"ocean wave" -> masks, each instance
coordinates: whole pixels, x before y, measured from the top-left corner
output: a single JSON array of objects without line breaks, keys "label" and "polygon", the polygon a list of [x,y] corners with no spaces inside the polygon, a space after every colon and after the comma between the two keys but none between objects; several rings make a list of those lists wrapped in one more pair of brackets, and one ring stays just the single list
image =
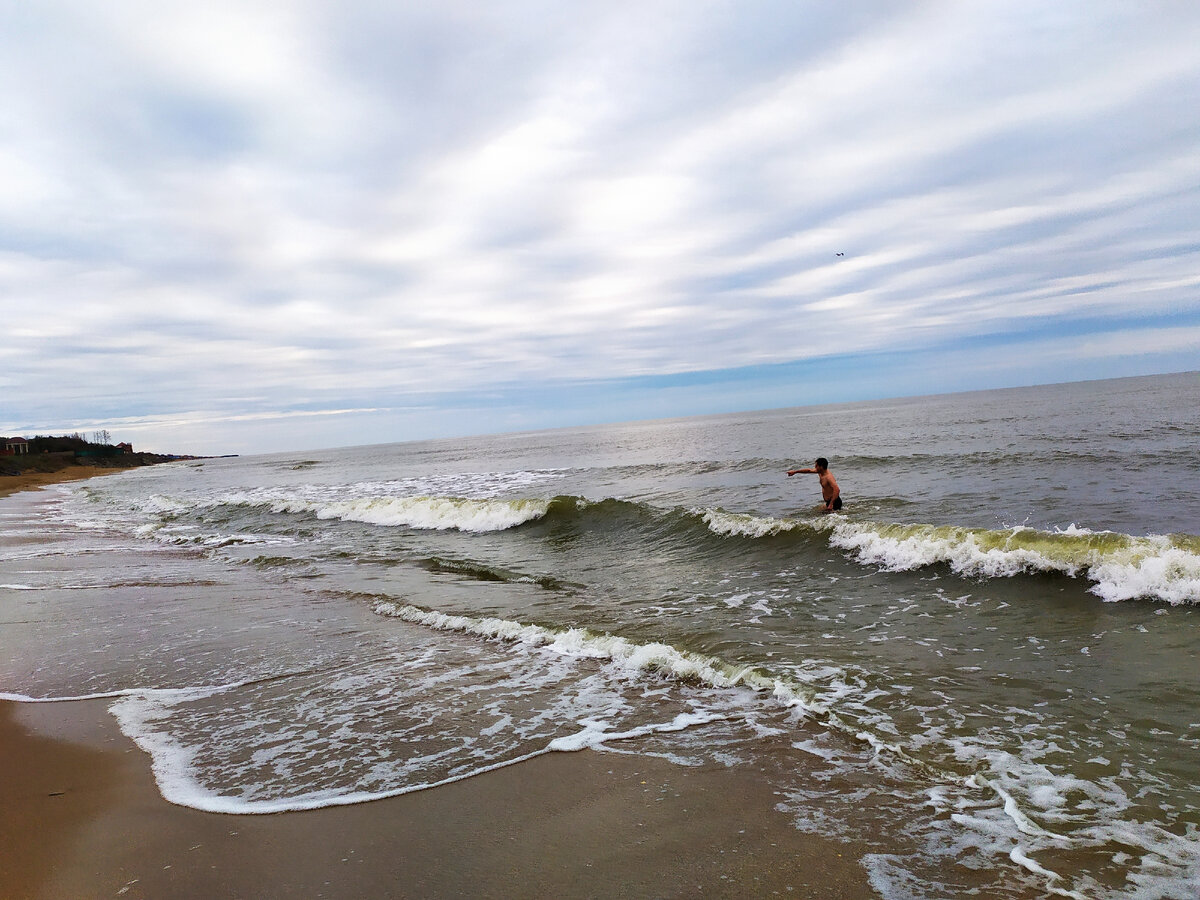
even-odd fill
[{"label": "ocean wave", "polygon": [[[642,642],[582,627],[557,628],[499,618],[445,613],[393,600],[377,600],[371,607],[376,614],[437,630],[461,633],[542,650],[562,656],[597,660],[611,665],[635,678],[653,675],[708,689],[748,691],[785,709],[798,720],[812,720],[869,751],[876,762],[886,768],[893,765],[931,777],[944,777],[947,773],[896,741],[893,724],[857,710],[854,698],[864,696],[863,675],[836,665],[807,663],[776,672],[755,664],[741,664],[660,642]],[[876,731],[891,735],[887,740]]]},{"label": "ocean wave", "polygon": [[479,581],[505,583],[534,584],[549,590],[566,590],[578,587],[553,576],[547,575],[530,575],[505,568],[465,559],[454,559],[439,557],[429,557],[416,560],[416,564],[433,573],[454,575]]},{"label": "ocean wave", "polygon": [[1178,605],[1200,601],[1200,539],[1184,535],[1135,537],[1111,532],[1093,532],[1075,527],[1053,533],[1020,527],[1004,530],[975,529],[949,526],[861,523],[841,522],[832,527],[830,545],[852,552],[858,561],[893,571],[907,571],[937,564],[946,564],[958,575],[981,578],[1011,577],[1027,573],[1053,573],[1092,580],[1091,592],[1108,602],[1147,598]]},{"label": "ocean wave", "polygon": [[691,511],[693,515],[699,516],[712,532],[719,535],[758,538],[773,536],[802,529],[812,530],[814,526],[810,523],[797,519],[762,517],[745,514],[733,513],[717,509],[700,509]]},{"label": "ocean wave", "polygon": [[750,665],[732,665],[720,659],[658,642],[642,643],[622,637],[581,628],[557,629],[492,617],[483,618],[443,613],[385,599],[372,607],[376,613],[434,629],[464,633],[545,649],[568,656],[608,660],[633,673],[656,672],[676,680],[720,688],[745,688],[770,695],[805,714],[823,717],[831,711],[800,683],[770,674]]},{"label": "ocean wave", "polygon": [[[595,522],[631,516],[654,517],[657,513],[644,504],[614,499],[593,501],[577,496],[495,498],[419,495],[374,495],[338,499],[300,495],[276,496],[248,493],[194,503],[191,508],[200,511],[223,507],[266,510],[274,514],[310,514],[321,520],[338,520],[384,527],[403,527],[421,530],[452,530],[477,533],[504,531],[547,518],[562,520],[575,519],[586,512]],[[156,498],[147,511],[172,517],[188,507],[180,501]],[[159,525],[143,526],[154,530]]]},{"label": "ocean wave", "polygon": [[421,529],[484,532],[505,530],[544,516],[549,508],[549,501],[532,499],[500,500],[436,497],[372,497],[332,502],[284,502],[273,505],[276,512],[312,511],[319,519],[337,519],[384,526],[402,526]]},{"label": "ocean wave", "polygon": [[[478,533],[500,532],[538,522],[570,522],[584,529],[647,528],[684,543],[695,540],[696,528],[718,537],[756,540],[785,537],[826,542],[833,548],[848,552],[860,563],[899,573],[942,564],[966,578],[1009,578],[1025,574],[1056,574],[1091,581],[1090,591],[1109,603],[1144,598],[1177,605],[1200,602],[1200,538],[1192,535],[1152,535],[1143,537],[1071,527],[1052,532],[1022,527],[991,529],[949,525],[863,521],[840,515],[805,517],[776,517],[733,512],[717,508],[659,508],[643,502],[610,498],[596,501],[577,496],[497,498],[385,495],[356,497],[266,496],[252,492],[193,504],[193,509],[233,506],[268,510],[274,514],[308,514],[322,520],[338,520],[379,526]],[[175,521],[188,504],[157,495],[149,499],[149,511]]]},{"label": "ocean wave", "polygon": [[1190,535],[1154,535],[1141,537],[1072,527],[1051,532],[1028,528],[990,529],[932,525],[848,521],[844,516],[824,516],[817,520],[765,517],[708,509],[691,511],[715,534],[725,537],[764,538],[789,533],[827,536],[830,546],[851,552],[858,562],[891,571],[909,571],[940,564],[967,578],[1007,578],[1023,574],[1046,573],[1085,578],[1094,583],[1089,591],[1109,602],[1148,598],[1176,605],[1200,602],[1200,538]]}]

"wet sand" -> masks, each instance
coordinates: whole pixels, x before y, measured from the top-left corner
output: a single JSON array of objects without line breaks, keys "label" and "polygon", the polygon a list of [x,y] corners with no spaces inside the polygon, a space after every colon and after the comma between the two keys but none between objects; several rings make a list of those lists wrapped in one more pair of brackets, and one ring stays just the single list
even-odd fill
[{"label": "wet sand", "polygon": [[661,761],[599,752],[557,753],[432,790],[355,806],[260,816],[236,816],[206,813],[171,805],[158,794],[147,756],[120,733],[103,700],[40,704],[0,703],[0,894],[7,898],[199,898],[681,897],[766,897],[859,898],[872,896],[854,847],[797,832],[774,807],[777,799],[750,771],[677,767]]},{"label": "wet sand", "polygon": [[51,472],[29,472],[16,475],[0,475],[0,498],[19,491],[32,489],[52,484],[130,471],[128,468],[117,468],[73,465]]}]

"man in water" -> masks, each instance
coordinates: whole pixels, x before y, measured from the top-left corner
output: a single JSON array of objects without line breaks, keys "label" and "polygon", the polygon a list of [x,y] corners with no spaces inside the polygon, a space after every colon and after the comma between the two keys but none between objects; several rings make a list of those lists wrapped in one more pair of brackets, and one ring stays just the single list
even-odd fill
[{"label": "man in water", "polygon": [[794,469],[787,472],[788,477],[799,473],[818,474],[824,500],[823,511],[830,512],[842,509],[842,501],[840,495],[840,490],[836,480],[831,472],[828,471],[828,460],[823,457],[816,459],[814,468]]}]

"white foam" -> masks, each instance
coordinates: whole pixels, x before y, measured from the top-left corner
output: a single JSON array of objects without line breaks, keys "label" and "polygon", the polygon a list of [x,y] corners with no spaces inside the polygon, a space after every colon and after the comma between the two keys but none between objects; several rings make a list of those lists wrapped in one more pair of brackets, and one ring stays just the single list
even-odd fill
[{"label": "white foam", "polygon": [[476,498],[489,498],[522,490],[549,481],[561,480],[571,470],[560,469],[525,470],[510,472],[456,472],[451,474],[433,475],[384,481],[364,481],[350,485],[350,492],[357,496],[458,496]]},{"label": "white foam", "polygon": [[171,716],[171,707],[183,702],[200,699],[227,688],[213,689],[196,688],[174,691],[136,692],[120,698],[111,708],[123,732],[152,757],[152,769],[161,794],[170,803],[207,812],[230,814],[269,814],[350,805],[398,796],[449,784],[531,759],[551,752],[549,747],[433,782],[407,785],[384,791],[320,791],[300,796],[259,800],[221,795],[203,785],[197,778],[194,763],[198,748],[180,743],[156,725]]},{"label": "white foam", "polygon": [[877,758],[886,753],[903,758],[909,758],[903,749],[897,744],[885,742],[872,733],[865,731],[861,731],[856,734],[856,738],[868,744],[872,749]]},{"label": "white foam", "polygon": [[[205,772],[212,769],[211,750],[223,741],[208,728],[179,728],[179,720],[188,718],[178,707],[243,685],[165,690],[140,690],[115,692],[116,702],[110,707],[123,732],[151,757],[153,773],[162,796],[171,803],[204,811],[231,814],[263,814],[356,804],[438,787],[554,752],[570,752],[586,749],[618,752],[610,744],[661,733],[677,732],[726,717],[720,713],[691,710],[667,720],[614,731],[607,722],[597,719],[581,719],[579,732],[547,741],[543,747],[502,759],[479,759],[479,764],[449,776],[401,781],[397,786],[380,784],[377,789],[349,789],[349,785],[313,788],[293,796],[263,796],[259,786],[243,788],[240,794],[231,795],[204,782]],[[270,766],[273,756],[291,753],[292,749],[266,743],[256,750],[252,762],[255,766]],[[511,718],[498,715],[497,722],[481,733],[512,730]],[[360,675],[350,676],[347,687],[359,689]],[[562,715],[550,709],[548,721],[553,722]],[[528,686],[528,679],[522,675],[515,682]],[[609,702],[599,706],[613,709]]]},{"label": "white foam", "polygon": [[1003,800],[1004,813],[1016,826],[1021,833],[1058,843],[1070,843],[1067,838],[1043,828],[1027,816],[1021,809],[1015,797],[992,781],[977,773],[967,779],[968,786],[990,790]]},{"label": "white foam", "polygon": [[123,698],[111,707],[123,732],[152,757],[152,767],[161,795],[171,803],[208,812],[247,815],[269,814],[358,804],[436,788],[527,761],[552,752],[574,752],[585,749],[608,750],[607,744],[657,733],[675,732],[722,718],[715,714],[683,713],[664,723],[655,723],[619,732],[611,732],[603,721],[583,720],[581,732],[552,740],[543,748],[442,779],[377,791],[320,791],[298,796],[270,799],[254,799],[221,795],[201,784],[196,777],[194,762],[197,751],[174,740],[155,724],[169,717],[171,706],[207,696],[199,691],[179,691],[174,693],[136,694]]},{"label": "white foam", "polygon": [[176,514],[185,512],[194,505],[177,499],[158,494],[154,494],[139,503],[142,510],[153,514],[162,515]]},{"label": "white foam", "polygon": [[[1122,895],[1158,900],[1192,895],[1200,868],[1200,830],[1187,822],[1181,835],[1160,824],[1128,817],[1139,806],[1140,796],[1133,796],[1124,777],[1090,780],[1010,752],[981,745],[974,740],[951,741],[959,760],[977,769],[977,774],[930,792],[930,805],[944,813],[959,828],[946,836],[956,853],[971,849],[989,856],[1003,854],[1034,875],[1046,879],[1044,893],[1066,897],[1111,896],[1086,874],[1074,873],[1067,879],[1036,860],[1038,853],[1046,852],[1058,858],[1081,852],[1108,852],[1113,845],[1138,849],[1131,855],[1141,863],[1123,873],[1131,888]],[[1061,752],[1052,741],[1043,748],[1047,752]],[[1112,863],[1124,866],[1115,856]]]},{"label": "white foam", "polygon": [[1036,551],[1024,549],[985,548],[980,546],[975,535],[967,529],[922,529],[894,535],[869,525],[843,523],[836,527],[830,541],[833,546],[854,552],[860,562],[879,566],[890,571],[906,571],[946,562],[959,574],[989,577],[1009,577],[1026,571],[1057,570],[1073,574],[1076,568],[1057,565]]},{"label": "white foam", "polygon": [[564,752],[576,752],[584,749],[605,750],[607,742],[612,742],[639,738],[651,734],[683,731],[694,726],[720,720],[724,717],[714,713],[692,713],[679,713],[670,722],[649,724],[621,732],[610,732],[608,723],[597,720],[584,720],[578,723],[585,726],[583,730],[573,735],[557,738],[551,741],[548,749]]},{"label": "white foam", "polygon": [[542,517],[548,512],[550,501],[543,499],[523,499],[511,500],[438,497],[370,497],[334,502],[316,502],[303,500],[277,501],[271,505],[275,512],[313,512],[321,519],[337,519],[376,525],[434,530],[457,530],[467,532],[488,532],[505,530]]},{"label": "white foam", "polygon": [[693,509],[713,533],[724,536],[761,538],[803,529],[830,532],[830,545],[852,552],[859,562],[892,571],[908,571],[944,563],[961,576],[990,578],[1009,577],[1031,572],[1049,572],[1086,577],[1095,583],[1090,591],[1108,602],[1146,597],[1176,604],[1200,602],[1200,548],[1194,547],[1194,539],[1161,536],[1133,537],[1071,525],[1057,531],[1039,532],[1020,526],[1004,531],[925,525],[904,525],[848,521],[842,515],[813,520],[762,517],[713,509]]},{"label": "white foam", "polygon": [[1055,895],[1072,898],[1076,900],[1089,900],[1086,896],[1076,892],[1058,888],[1052,883],[1061,879],[1060,874],[1047,869],[1039,864],[1024,852],[1020,845],[1013,847],[1009,855],[1011,860],[1034,874],[1045,878],[1048,882],[1046,889]]},{"label": "white foam", "polygon": [[795,749],[799,750],[829,762],[833,762],[840,759],[840,754],[832,748],[821,746],[814,738],[800,742],[793,742],[791,746]]},{"label": "white foam", "polygon": [[377,613],[433,628],[476,634],[484,637],[517,642],[572,656],[606,659],[634,672],[660,672],[672,678],[697,681],[718,688],[744,687],[755,691],[768,693],[777,700],[804,713],[826,714],[829,707],[818,702],[798,684],[769,676],[751,666],[733,667],[713,657],[682,650],[663,643],[638,643],[621,637],[575,628],[562,631],[495,618],[480,619],[431,611],[414,606],[384,601],[373,607]]},{"label": "white foam", "polygon": [[724,536],[736,536],[758,538],[776,535],[794,530],[806,524],[798,520],[755,516],[744,514],[732,513],[717,509],[693,509],[692,514],[699,515],[713,533]]},{"label": "white foam", "polygon": [[1152,554],[1126,561],[1114,560],[1099,563],[1090,569],[1088,576],[1097,582],[1091,591],[1106,601],[1113,602],[1145,597],[1155,597],[1176,605],[1200,601],[1200,555],[1177,547],[1161,546]]},{"label": "white foam", "polygon": [[[1019,528],[1004,532],[928,526],[898,526],[843,522],[834,526],[830,545],[853,552],[858,561],[893,571],[908,571],[936,564],[948,564],[954,572],[970,577],[1009,577],[1028,572],[1054,572],[1074,577],[1083,575],[1095,583],[1089,590],[1108,602],[1146,597],[1176,604],[1200,602],[1200,553],[1163,535],[1138,538],[1116,535],[1105,543],[1106,532],[1093,532],[1073,526],[1060,532],[1041,533]],[[1021,543],[1035,543],[1042,549],[1033,549]]]}]

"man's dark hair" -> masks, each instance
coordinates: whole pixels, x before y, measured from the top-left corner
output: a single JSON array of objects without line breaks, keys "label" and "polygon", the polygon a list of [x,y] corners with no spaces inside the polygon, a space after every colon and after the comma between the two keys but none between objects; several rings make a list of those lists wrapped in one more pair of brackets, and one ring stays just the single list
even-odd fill
[{"label": "man's dark hair", "polygon": [[828,461],[825,457],[821,457],[816,460],[815,464],[817,468],[828,469]]}]

